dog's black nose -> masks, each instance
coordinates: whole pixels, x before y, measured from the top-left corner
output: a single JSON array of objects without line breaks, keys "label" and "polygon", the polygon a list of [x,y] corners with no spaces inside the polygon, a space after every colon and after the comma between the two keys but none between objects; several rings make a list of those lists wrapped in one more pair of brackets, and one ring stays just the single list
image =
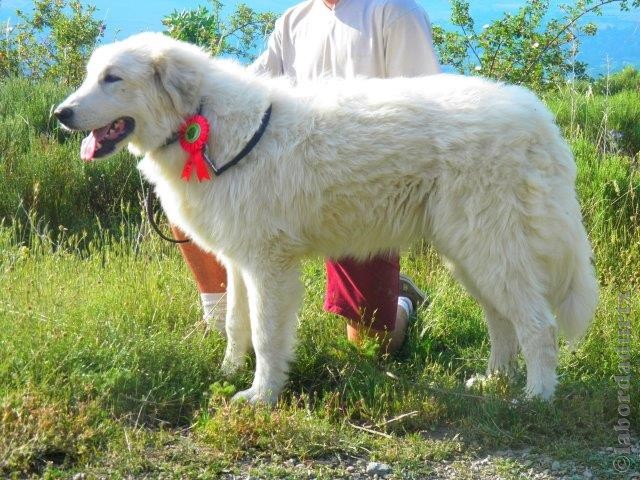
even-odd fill
[{"label": "dog's black nose", "polygon": [[70,119],[73,115],[73,110],[70,108],[65,107],[63,108],[59,108],[54,111],[54,115],[59,121],[63,122]]}]

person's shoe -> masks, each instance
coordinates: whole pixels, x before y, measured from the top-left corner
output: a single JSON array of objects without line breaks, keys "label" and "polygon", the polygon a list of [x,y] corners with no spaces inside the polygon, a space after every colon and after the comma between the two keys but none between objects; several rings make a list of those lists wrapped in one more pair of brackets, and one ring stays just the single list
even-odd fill
[{"label": "person's shoe", "polygon": [[403,296],[408,298],[411,300],[414,312],[420,308],[428,305],[429,301],[427,296],[408,276],[401,273],[399,276],[399,296]]}]

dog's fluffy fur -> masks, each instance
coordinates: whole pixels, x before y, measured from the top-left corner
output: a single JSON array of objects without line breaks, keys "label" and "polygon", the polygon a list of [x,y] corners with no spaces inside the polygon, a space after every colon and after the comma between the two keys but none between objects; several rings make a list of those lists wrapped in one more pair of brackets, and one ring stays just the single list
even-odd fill
[{"label": "dog's fluffy fur", "polygon": [[[296,317],[302,294],[299,266],[302,257],[314,254],[334,258],[351,256],[363,260],[374,254],[405,248],[419,238],[433,243],[456,277],[484,308],[491,342],[488,372],[508,371],[520,347],[527,365],[527,394],[550,399],[556,385],[557,325],[571,341],[583,336],[595,311],[598,293],[587,240],[574,187],[577,167],[547,108],[528,90],[477,78],[448,75],[409,79],[329,81],[292,88],[286,81],[259,77],[233,62],[213,59],[196,47],[148,32],[98,49],[91,58],[85,83],[60,106],[74,111],[63,123],[76,130],[96,129],[124,115],[135,119],[135,130],[126,138],[131,151],[144,156],[138,167],[154,186],[168,217],[202,247],[216,254],[228,270],[227,346],[223,366],[228,373],[241,367],[251,346],[256,354],[256,371],[252,386],[235,397],[274,402],[285,384],[295,345]],[[186,155],[177,144],[161,146],[201,104],[213,130],[208,153],[221,165],[242,149],[257,129],[270,103],[274,111],[265,134],[250,154],[235,167],[209,182],[185,181],[180,178]],[[107,72],[122,80],[105,82]]]}]

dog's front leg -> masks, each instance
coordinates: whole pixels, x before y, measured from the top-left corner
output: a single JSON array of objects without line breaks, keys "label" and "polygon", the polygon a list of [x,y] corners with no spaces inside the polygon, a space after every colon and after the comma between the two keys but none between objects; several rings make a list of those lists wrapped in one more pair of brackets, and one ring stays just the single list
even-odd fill
[{"label": "dog's front leg", "polygon": [[285,268],[273,268],[278,266],[263,263],[251,271],[242,271],[247,289],[250,309],[252,341],[256,358],[256,370],[252,386],[248,390],[242,391],[235,395],[234,400],[245,399],[252,403],[258,402],[275,403],[287,380],[289,364],[293,357],[296,337],[296,315],[301,301],[303,288],[299,276],[298,264]]},{"label": "dog's front leg", "polygon": [[232,375],[243,366],[247,354],[251,346],[251,330],[247,292],[240,270],[232,264],[226,262],[227,276],[227,309],[226,322],[227,344],[224,358],[221,369],[225,375]]}]

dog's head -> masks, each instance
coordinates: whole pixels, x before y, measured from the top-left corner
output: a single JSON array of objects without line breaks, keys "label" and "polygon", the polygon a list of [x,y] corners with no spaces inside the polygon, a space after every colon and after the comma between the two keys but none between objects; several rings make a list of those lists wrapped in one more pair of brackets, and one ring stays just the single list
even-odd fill
[{"label": "dog's head", "polygon": [[55,109],[54,114],[63,126],[70,130],[91,131],[82,143],[81,157],[87,161],[112,155],[128,144],[130,149],[137,154],[145,153],[161,146],[175,131],[184,118],[195,113],[200,102],[200,84],[208,57],[203,51],[196,47],[156,33],[145,33],[132,36],[125,40],[100,47],[92,55],[88,63],[86,77],[82,85]]}]

